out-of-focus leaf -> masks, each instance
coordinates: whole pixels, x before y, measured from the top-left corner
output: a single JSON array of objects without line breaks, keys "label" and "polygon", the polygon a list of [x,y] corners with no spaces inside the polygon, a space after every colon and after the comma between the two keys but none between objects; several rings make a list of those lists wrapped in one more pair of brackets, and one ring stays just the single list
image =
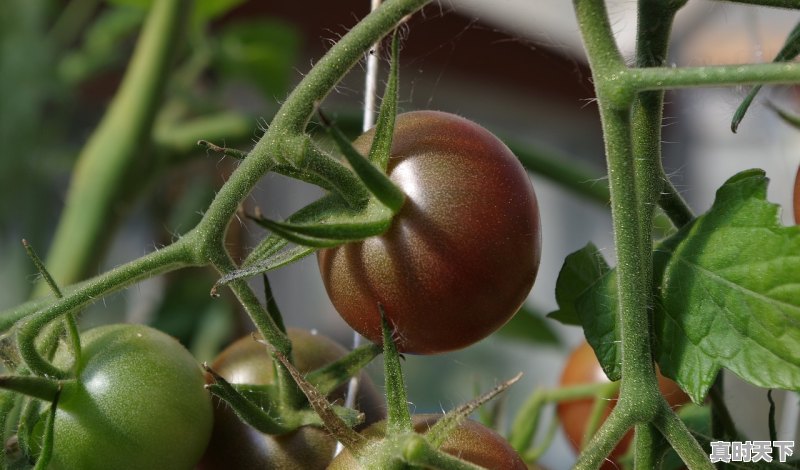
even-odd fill
[{"label": "out-of-focus leaf", "polygon": [[766,201],[767,179],[762,170],[749,170],[733,176],[717,192],[716,199],[711,209],[658,247],[654,259],[660,294],[654,314],[658,362],[663,374],[677,381],[696,403],[702,401],[720,369],[724,367],[756,386],[767,388],[800,389],[800,226],[784,227],[779,222],[780,207]]},{"label": "out-of-focus leaf", "polygon": [[511,320],[497,332],[503,337],[524,342],[534,345],[561,345],[561,339],[550,325],[541,315],[525,305],[524,304]]},{"label": "out-of-focus leaf", "polygon": [[277,20],[253,20],[232,24],[221,31],[216,39],[214,62],[221,73],[228,78],[243,79],[253,83],[269,98],[277,97],[281,99],[287,90],[300,45],[300,38],[294,28]]},{"label": "out-of-focus leaf", "polygon": [[[245,0],[194,0],[193,22],[195,23],[208,21],[223,15],[239,5],[245,2]],[[108,0],[109,3],[122,6],[132,6],[141,9],[148,9],[154,0]]]},{"label": "out-of-focus leaf", "polygon": [[201,21],[207,21],[221,16],[228,12],[237,6],[245,2],[247,0],[195,0],[195,19]]},{"label": "out-of-focus leaf", "polygon": [[142,9],[126,7],[107,9],[95,20],[84,34],[80,48],[69,53],[61,60],[58,66],[58,75],[69,84],[74,84],[116,64],[120,64],[125,60],[127,51],[120,45],[126,37],[132,35],[144,21],[145,15]]}]

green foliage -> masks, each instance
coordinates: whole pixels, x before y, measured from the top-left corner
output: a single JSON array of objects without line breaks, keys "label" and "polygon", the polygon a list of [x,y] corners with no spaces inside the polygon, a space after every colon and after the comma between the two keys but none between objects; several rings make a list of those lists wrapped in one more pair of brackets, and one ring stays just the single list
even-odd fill
[{"label": "green foliage", "polygon": [[[654,253],[656,299],[654,309],[656,357],[663,374],[677,381],[697,404],[704,399],[720,368],[725,367],[752,384],[767,388],[797,389],[800,385],[800,330],[796,326],[800,317],[800,226],[784,227],[779,224],[779,207],[766,201],[767,180],[762,170],[749,170],[732,177],[718,191],[716,201],[709,211],[657,246]],[[599,254],[590,246],[568,257],[562,270],[564,282],[577,271],[589,275],[588,280],[571,282],[576,287],[559,297],[561,312],[573,308],[610,379],[619,378],[614,365],[619,363],[617,348],[615,270],[601,273],[590,260]]]},{"label": "green foliage", "polygon": [[[228,12],[237,6],[245,2],[247,0],[194,0],[193,21],[197,23],[202,22],[209,21],[221,16]],[[109,3],[122,6],[130,6],[142,9],[146,9],[150,7],[154,0],[108,0]]]},{"label": "green foliage", "polygon": [[696,403],[702,401],[721,367],[727,368],[754,385],[767,388],[800,389],[800,283],[800,226],[784,227],[779,222],[779,207],[766,201],[767,180],[762,170],[749,170],[732,177],[719,189],[712,209],[661,245],[655,253],[656,270],[661,272],[655,315],[658,361],[664,374],[677,380]]},{"label": "green foliage", "polygon": [[218,71],[228,79],[246,80],[262,91],[269,100],[283,98],[288,88],[300,46],[300,38],[294,28],[278,20],[259,19],[237,22],[223,28],[214,38],[213,61]]}]

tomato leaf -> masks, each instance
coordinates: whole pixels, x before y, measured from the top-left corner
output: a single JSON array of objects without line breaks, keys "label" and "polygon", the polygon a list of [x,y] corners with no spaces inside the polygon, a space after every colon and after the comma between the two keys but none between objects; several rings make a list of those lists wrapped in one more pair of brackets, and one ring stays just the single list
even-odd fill
[{"label": "tomato leaf", "polygon": [[620,379],[619,338],[616,318],[617,304],[615,271],[611,269],[596,246],[590,243],[583,248],[567,256],[558,278],[556,286],[556,299],[561,309],[550,313],[549,317],[566,324],[582,326],[587,340],[594,350],[603,369],[610,380],[615,381]]},{"label": "tomato leaf", "polygon": [[607,377],[612,381],[618,381],[621,377],[621,336],[618,329],[617,314],[617,278],[615,270],[610,270],[605,273],[583,293],[576,299],[575,303],[577,312],[582,324],[587,342],[591,345]]},{"label": "tomato leaf", "polygon": [[581,321],[576,310],[575,305],[577,298],[601,278],[610,268],[594,244],[590,243],[583,248],[567,256],[557,279],[555,295],[559,308],[546,316],[567,325],[581,325]]},{"label": "tomato leaf", "polygon": [[721,367],[725,367],[754,385],[766,388],[800,389],[800,279],[800,226],[786,227],[779,223],[779,207],[766,201],[767,179],[762,170],[748,170],[732,177],[719,189],[712,208],[657,248],[654,258],[660,296],[655,309],[655,325],[658,361],[663,374],[677,381],[696,403],[703,400]]}]

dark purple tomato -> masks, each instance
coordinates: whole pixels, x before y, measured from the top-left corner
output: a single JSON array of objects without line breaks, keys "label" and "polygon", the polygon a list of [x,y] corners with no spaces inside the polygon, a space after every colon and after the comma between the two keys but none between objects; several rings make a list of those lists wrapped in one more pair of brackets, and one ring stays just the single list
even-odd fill
[{"label": "dark purple tomato", "polygon": [[[521,458],[505,439],[489,428],[475,421],[464,420],[444,442],[440,450],[487,469],[524,470],[528,468]],[[362,468],[349,451],[345,450],[336,457],[328,468],[330,470],[354,470]],[[420,414],[412,417],[416,433],[424,434],[442,415],[435,414]],[[363,431],[362,434],[369,439],[380,439],[385,437],[386,421],[381,421]]]},{"label": "dark purple tomato", "polygon": [[[307,426],[281,436],[263,434],[240,420],[229,407],[214,398],[214,426],[210,442],[199,467],[203,470],[227,470],[264,468],[273,469],[324,469],[333,458],[336,442],[323,428]],[[274,380],[274,369],[272,360],[265,347],[249,335],[236,341],[220,353],[210,367],[233,384],[271,384]],[[287,333],[293,345],[292,355],[295,366],[302,372],[308,372],[324,366],[345,355],[347,350],[331,339],[302,330],[289,328]],[[382,398],[365,374],[361,374],[359,391],[355,407],[364,412],[369,423],[382,419],[385,407]],[[328,398],[342,401],[346,387],[342,387]]]},{"label": "dark purple tomato", "polygon": [[[390,177],[407,195],[406,203],[383,235],[319,252],[318,259],[323,281],[333,305],[351,327],[374,342],[381,343],[381,330],[377,304],[381,304],[395,330],[398,349],[405,353],[430,354],[463,348],[485,338],[509,320],[525,300],[534,282],[540,259],[540,227],[537,201],[527,173],[513,154],[498,138],[477,124],[452,114],[430,111],[398,114],[388,170]],[[355,140],[355,148],[366,154],[373,138],[373,130]]]}]

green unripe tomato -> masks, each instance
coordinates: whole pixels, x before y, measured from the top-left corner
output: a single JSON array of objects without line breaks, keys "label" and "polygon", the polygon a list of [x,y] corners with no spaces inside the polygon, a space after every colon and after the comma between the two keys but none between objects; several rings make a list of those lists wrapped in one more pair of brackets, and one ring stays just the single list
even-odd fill
[{"label": "green unripe tomato", "polygon": [[[164,470],[192,469],[202,455],[210,436],[212,424],[211,398],[204,387],[203,372],[193,356],[175,339],[157,330],[143,325],[118,324],[94,328],[81,335],[82,351],[80,362],[75,366],[77,382],[65,385],[60,396],[54,427],[54,447],[50,469],[83,470],[133,469]],[[72,361],[72,356],[62,347],[54,362],[64,367]],[[42,435],[44,422],[43,418],[37,426],[37,434]]]},{"label": "green unripe tomato", "polygon": [[[447,437],[440,450],[487,469],[520,470],[527,470],[527,466],[519,455],[504,438],[489,428],[477,422],[470,420],[465,420]],[[330,464],[327,470],[359,470],[364,468],[349,451],[343,450]],[[423,434],[443,416],[438,414],[421,414],[412,416],[415,432]],[[362,435],[370,440],[383,439],[386,435],[386,421],[381,421],[363,430]]]},{"label": "green unripe tomato", "polygon": [[[381,304],[396,333],[396,341],[400,353],[432,354],[466,347],[486,337],[507,322],[524,302],[535,280],[540,260],[540,222],[536,197],[528,175],[514,154],[495,136],[474,122],[448,113],[429,111],[419,111],[397,115],[387,175],[406,194],[406,202],[385,234],[318,252],[318,259],[321,275],[328,294],[337,311],[352,328],[378,344],[382,343],[380,316],[376,305]],[[357,138],[353,145],[365,155],[369,150],[375,131],[370,131]]]}]

